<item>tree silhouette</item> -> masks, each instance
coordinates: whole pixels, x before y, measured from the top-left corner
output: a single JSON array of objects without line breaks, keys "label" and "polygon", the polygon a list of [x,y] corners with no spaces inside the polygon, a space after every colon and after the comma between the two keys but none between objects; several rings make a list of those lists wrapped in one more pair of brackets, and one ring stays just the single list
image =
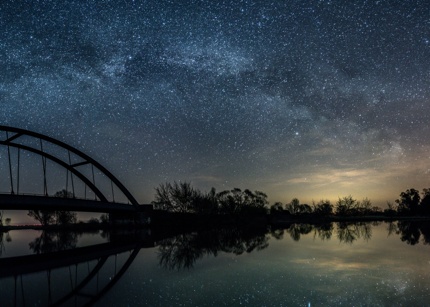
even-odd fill
[{"label": "tree silhouette", "polygon": [[313,207],[314,206],[313,212],[317,215],[322,216],[328,216],[333,214],[333,206],[329,200],[320,200],[316,205],[314,203]]},{"label": "tree silhouette", "polygon": [[357,207],[358,209],[359,204],[356,199],[355,199],[350,195],[342,198],[339,198],[336,204],[336,214],[339,215],[351,215],[357,212]]},{"label": "tree silhouette", "polygon": [[[33,218],[37,221],[43,226],[52,225],[50,224],[65,225],[72,224],[77,222],[77,213],[69,211],[58,211],[36,210],[29,210],[27,215]],[[64,189],[60,191],[57,191],[54,195],[54,197],[73,198],[73,194]]]},{"label": "tree silhouette", "polygon": [[421,209],[422,210],[420,210],[423,214],[428,215],[430,214],[430,189],[428,188],[424,188],[422,193],[422,197],[420,205]]},{"label": "tree silhouette", "polygon": [[268,203],[266,194],[260,191],[253,192],[248,189],[243,191],[238,188],[233,188],[235,189],[223,191],[217,194],[217,197],[221,213],[235,214],[238,213],[265,213],[266,211],[265,207]]},{"label": "tree silhouette", "polygon": [[416,190],[412,188],[400,193],[400,198],[395,201],[398,205],[398,212],[402,213],[403,214],[416,214],[418,211],[418,207],[420,203],[420,198],[419,191]]},{"label": "tree silhouette", "polygon": [[300,212],[300,202],[298,198],[293,198],[289,204],[286,204],[285,208],[292,214],[299,214]]},{"label": "tree silhouette", "polygon": [[53,196],[56,197],[70,198],[74,198],[74,196],[72,192],[65,190],[67,189],[63,189],[61,190],[56,192]]},{"label": "tree silhouette", "polygon": [[242,204],[241,200],[237,195],[238,193],[242,193],[240,189],[234,189],[230,191],[226,190],[219,193],[217,195],[218,203],[219,201],[220,212],[226,214],[231,214],[238,213]]},{"label": "tree silhouette", "polygon": [[27,215],[33,218],[37,221],[43,226],[46,226],[52,224],[55,220],[55,213],[54,211],[38,210],[29,210]]},{"label": "tree silhouette", "polygon": [[208,193],[204,194],[199,193],[201,194],[195,199],[195,210],[197,213],[204,214],[214,214],[218,213],[218,201],[216,195],[216,189],[212,187],[210,191]]},{"label": "tree silhouette", "polygon": [[161,184],[156,188],[155,189],[156,193],[155,196],[154,207],[161,210],[172,211],[174,211],[174,206],[171,199],[170,191],[172,187],[170,183],[164,183],[166,184]]},{"label": "tree silhouette", "polygon": [[393,216],[397,214],[398,205],[391,202],[387,201],[387,207],[388,208],[384,209],[384,214],[388,216]]},{"label": "tree silhouette", "polygon": [[374,207],[372,205],[371,201],[366,197],[358,204],[358,209],[359,213],[364,215],[367,214],[373,213],[376,209],[374,211]]},{"label": "tree silhouette", "polygon": [[105,213],[107,214],[102,214],[100,217],[100,222],[103,224],[108,224],[109,222],[109,214]]},{"label": "tree silhouette", "polygon": [[170,192],[173,201],[175,205],[175,210],[179,212],[190,212],[195,211],[194,205],[196,200],[200,195],[200,193],[192,187],[190,183],[186,182],[179,182],[181,183],[174,182]]},{"label": "tree silhouette", "polygon": [[307,204],[300,204],[299,207],[299,214],[311,214],[313,210],[312,211],[312,207]]},{"label": "tree silhouette", "polygon": [[77,222],[77,214],[76,212],[66,211],[56,211],[55,214],[55,220],[56,224],[61,225],[66,225],[73,224]]},{"label": "tree silhouette", "polygon": [[278,202],[274,203],[274,204],[270,206],[270,210],[271,214],[278,213],[284,211],[283,208],[283,204],[281,202]]},{"label": "tree silhouette", "polygon": [[154,206],[158,209],[174,212],[195,212],[198,201],[202,199],[202,196],[200,192],[192,187],[190,183],[186,182],[178,182],[174,181],[173,185],[169,183],[161,184],[154,190],[156,191],[155,198]]}]

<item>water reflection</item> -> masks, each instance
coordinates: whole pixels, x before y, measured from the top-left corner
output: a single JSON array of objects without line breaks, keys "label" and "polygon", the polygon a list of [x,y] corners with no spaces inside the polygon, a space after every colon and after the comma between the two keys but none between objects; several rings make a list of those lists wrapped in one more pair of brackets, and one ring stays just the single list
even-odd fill
[{"label": "water reflection", "polygon": [[299,241],[301,237],[301,235],[306,235],[311,232],[314,228],[314,226],[313,225],[305,224],[292,224],[287,230],[291,237],[294,241]]},{"label": "water reflection", "polygon": [[315,225],[305,224],[293,224],[286,228],[281,228],[271,227],[270,232],[271,236],[277,240],[283,240],[285,232],[289,234],[291,238],[295,241],[299,241],[302,235],[306,235],[313,232],[315,238],[317,237],[322,240],[329,240],[332,236],[334,228],[333,223],[326,223],[322,224]]},{"label": "water reflection", "polygon": [[344,223],[346,222],[338,224],[337,232],[337,236],[340,242],[344,243],[351,244],[358,239],[362,238],[367,241],[371,239],[372,235],[372,223]]},{"label": "water reflection", "polygon": [[48,253],[66,250],[76,248],[78,240],[78,233],[74,232],[64,232],[66,231],[58,232],[49,232],[43,231],[40,237],[37,238],[33,241],[29,243],[29,248],[36,254]]},{"label": "water reflection", "polygon": [[[316,239],[323,241],[331,240],[334,236],[340,243],[351,245],[358,240],[370,241],[373,234],[373,227],[379,226],[382,222],[348,222],[313,224],[295,223],[282,228],[271,227],[267,230],[263,229],[255,230],[235,228],[231,228],[181,234],[158,242],[158,260],[161,267],[171,270],[189,269],[193,267],[195,262],[208,255],[217,256],[218,252],[232,253],[236,255],[262,250],[268,247],[270,236],[276,240],[284,240],[287,233],[292,240],[298,242],[303,236],[312,235]],[[400,222],[387,222],[387,229],[388,235],[398,235],[401,240],[411,245],[417,244],[422,239],[422,244],[430,244],[430,226],[425,222],[398,221]]]},{"label": "water reflection", "polygon": [[331,239],[333,232],[334,228],[333,223],[325,223],[327,224],[322,224],[315,227],[315,233],[314,237],[317,237],[324,241],[324,240],[328,240]]},{"label": "water reflection", "polygon": [[400,221],[389,225],[389,234],[394,232],[400,236],[401,241],[405,242],[410,245],[414,245],[420,242],[421,237],[422,239],[422,244],[430,244],[430,226],[428,221],[411,222],[407,221]]},{"label": "water reflection", "polygon": [[[1,256],[5,248],[4,242],[5,234],[4,232],[0,232],[0,256]],[[10,239],[10,236],[9,237]]]},{"label": "water reflection", "polygon": [[77,247],[79,237],[86,234],[79,232],[42,232],[40,236],[29,243],[30,250],[35,254],[12,257],[0,258],[0,295],[5,306],[24,306],[28,302],[35,302],[39,305],[54,306],[61,306],[65,305],[82,306],[92,305],[108,292],[120,279],[127,270],[138,254],[142,246],[148,245],[144,237],[140,236],[138,241],[136,237],[124,236],[111,236],[117,238],[106,243],[101,243],[83,247]]},{"label": "water reflection", "polygon": [[195,262],[205,256],[217,256],[219,252],[232,253],[236,255],[240,255],[244,253],[250,253],[255,250],[261,250],[267,248],[269,239],[266,229],[251,229],[229,228],[182,234],[171,238],[165,239],[159,242],[158,257],[160,266],[169,269],[188,269],[192,268]]},{"label": "water reflection", "polygon": [[[94,303],[110,291],[116,292],[114,285],[120,280],[133,262],[142,248],[150,247],[153,254],[151,269],[158,274],[181,274],[176,271],[191,271],[201,270],[201,266],[196,267],[196,263],[206,257],[216,257],[223,253],[237,256],[253,254],[249,257],[230,257],[243,264],[251,258],[258,259],[272,256],[271,243],[290,257],[290,262],[282,262],[274,271],[289,267],[294,270],[302,266],[311,266],[317,268],[332,268],[336,272],[344,272],[344,279],[349,280],[351,272],[363,270],[371,266],[361,261],[360,250],[367,253],[373,245],[368,243],[386,239],[384,232],[390,236],[390,242],[396,241],[406,249],[406,245],[430,244],[430,225],[426,222],[395,221],[386,223],[378,222],[353,222],[310,224],[296,223],[282,227],[224,228],[179,234],[168,238],[156,236],[148,230],[141,233],[105,233],[99,236],[108,242],[80,248],[80,238],[89,234],[70,232],[43,232],[26,243],[32,254],[18,257],[0,258],[0,294],[6,305],[22,305],[26,302],[38,301],[43,305],[60,305],[64,303],[79,306]],[[12,234],[2,232],[0,243],[1,250],[8,249],[8,242],[15,242]],[[377,259],[381,259],[380,255],[389,255],[385,251],[373,249]],[[136,272],[128,272],[133,279],[142,278],[147,275],[138,276]],[[91,297],[84,297],[79,294],[92,292]],[[139,267],[148,260],[141,257]],[[388,266],[391,262],[387,261],[379,264]],[[225,261],[226,257],[220,257],[219,261]],[[390,268],[389,274],[397,273]],[[309,247],[316,249],[305,252]],[[284,255],[277,259],[286,259]],[[337,241],[342,244],[332,244]],[[320,254],[314,253],[317,249]]]},{"label": "water reflection", "polygon": [[[336,222],[316,224],[294,223],[280,227],[230,228],[184,233],[167,238],[152,238],[158,245],[160,265],[167,268],[191,268],[195,261],[207,255],[217,256],[220,251],[237,255],[267,248],[270,236],[276,240],[286,239],[285,235],[297,242],[304,236],[312,235],[314,239],[319,239],[324,241],[336,238],[340,243],[351,244],[360,239],[367,241],[371,240],[373,232],[372,228],[381,224],[383,222]],[[27,244],[29,248],[34,254],[42,254],[74,249],[77,247],[79,238],[91,232],[49,231],[43,231],[40,235]],[[414,245],[419,243],[430,244],[430,224],[426,221],[390,221],[385,223],[388,236],[398,235],[400,240],[410,245]],[[7,247],[12,240],[11,232],[2,232],[0,236],[0,257]],[[107,241],[118,240],[118,234],[114,235],[107,231],[94,230],[91,234],[98,234]],[[128,241],[133,240],[133,236],[124,235]]]},{"label": "water reflection", "polygon": [[276,239],[283,239],[285,231],[295,241],[300,241],[301,236],[313,233],[313,237],[322,240],[330,240],[332,237],[335,230],[334,224],[336,224],[336,229],[337,239],[342,243],[346,243],[351,244],[358,239],[362,238],[365,240],[369,240],[372,235],[372,225],[377,227],[378,223],[352,222],[343,222],[339,223],[308,224],[292,224],[288,227],[284,229],[272,228],[270,231],[272,236]]},{"label": "water reflection", "polygon": [[39,254],[55,252],[72,249],[76,248],[79,238],[85,235],[94,234],[99,234],[101,238],[105,238],[108,239],[110,235],[109,232],[104,231],[100,231],[96,229],[95,230],[82,232],[84,231],[77,232],[79,231],[42,231],[41,235],[28,244],[31,251],[35,254]]},{"label": "water reflection", "polygon": [[[378,226],[383,222],[375,221],[373,222],[345,222],[318,224],[292,224],[284,229],[274,228],[270,230],[272,237],[279,240],[284,238],[284,233],[287,232],[294,241],[299,241],[302,235],[306,235],[313,233],[314,237],[323,240],[330,240],[335,232],[337,238],[340,243],[352,244],[356,241],[360,239],[368,241],[372,238],[372,228]],[[389,236],[398,234],[400,239],[410,245],[414,245],[420,242],[424,244],[430,244],[430,224],[426,221],[392,221],[386,222],[387,226],[387,232]]]}]

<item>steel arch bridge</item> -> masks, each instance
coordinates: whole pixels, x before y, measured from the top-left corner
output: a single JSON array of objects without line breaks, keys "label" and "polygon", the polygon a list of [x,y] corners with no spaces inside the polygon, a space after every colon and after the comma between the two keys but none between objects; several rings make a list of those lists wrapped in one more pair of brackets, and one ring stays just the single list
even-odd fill
[{"label": "steel arch bridge", "polygon": [[[63,142],[42,134],[23,129],[0,125],[0,147],[5,147],[6,169],[7,177],[9,177],[9,192],[0,194],[0,209],[13,210],[24,210],[33,209],[35,205],[37,209],[100,212],[115,212],[138,211],[139,203],[121,182],[109,171],[94,159],[77,149]],[[43,193],[38,195],[27,195],[20,190],[21,177],[21,157],[23,152],[34,155],[40,156],[43,175]],[[63,189],[63,197],[54,197],[48,194],[48,187],[47,174],[48,162],[66,171],[66,189]],[[95,179],[95,173],[100,174],[110,181],[111,195],[105,193]],[[85,197],[79,199],[75,193],[75,185],[77,178],[85,188]],[[115,190],[119,191],[129,204],[115,202]],[[94,194],[94,199],[87,199],[87,189]],[[46,148],[56,149],[50,151]],[[68,188],[70,180],[71,189]],[[81,169],[86,168],[86,172]]]}]

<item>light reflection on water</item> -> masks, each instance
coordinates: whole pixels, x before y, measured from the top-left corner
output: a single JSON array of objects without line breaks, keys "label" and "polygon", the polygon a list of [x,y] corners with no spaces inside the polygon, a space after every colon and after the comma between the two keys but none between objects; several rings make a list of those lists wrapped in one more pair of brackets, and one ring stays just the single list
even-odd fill
[{"label": "light reflection on water", "polygon": [[[95,305],[144,306],[235,306],[241,304],[251,306],[310,306],[359,305],[383,306],[428,305],[430,301],[430,246],[426,243],[430,237],[426,223],[413,224],[402,222],[398,223],[370,223],[330,224],[315,226],[294,224],[285,229],[265,229],[255,228],[251,231],[242,229],[209,231],[184,234],[170,238],[156,237],[145,233],[137,256],[113,285],[96,301]],[[67,286],[71,289],[95,267],[99,260],[95,259],[81,264],[51,270],[51,288],[48,292],[47,271],[23,275],[24,286],[21,292],[20,277],[5,277],[0,279],[0,295],[13,305],[15,299],[19,304],[44,305],[48,302],[55,303],[57,298],[66,295]],[[112,280],[130,258],[132,250],[119,252],[109,257],[93,283],[85,290],[95,294]],[[11,232],[12,242],[4,242],[3,257],[15,254],[10,251],[15,238],[19,238],[20,244],[23,239]],[[72,299],[67,304],[77,306],[88,303],[88,300]],[[29,289],[28,284],[41,286],[44,290]],[[91,240],[84,235],[79,236],[81,240],[94,241],[94,233]],[[115,244],[116,247],[126,243],[120,237]],[[100,237],[98,243],[107,242],[106,236]],[[38,294],[46,296],[36,298]]]}]

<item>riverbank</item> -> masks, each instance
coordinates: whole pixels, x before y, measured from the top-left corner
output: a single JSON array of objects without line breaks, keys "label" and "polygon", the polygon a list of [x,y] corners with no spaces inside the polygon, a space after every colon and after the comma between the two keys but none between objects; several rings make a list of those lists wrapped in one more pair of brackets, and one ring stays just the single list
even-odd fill
[{"label": "riverbank", "polygon": [[90,231],[100,229],[127,228],[181,229],[193,230],[206,229],[216,227],[237,226],[241,227],[256,226],[266,226],[270,225],[277,228],[294,224],[318,224],[336,222],[370,222],[377,221],[381,222],[400,221],[430,221],[430,216],[397,216],[399,215],[388,216],[381,214],[354,216],[326,216],[304,215],[276,214],[259,215],[255,214],[219,215],[201,215],[190,213],[175,213],[158,210],[154,210],[151,215],[149,223],[140,224],[133,221],[117,221],[113,223],[96,223],[92,222],[88,223],[80,223],[64,225],[49,225],[45,226],[36,224],[28,225],[16,225],[0,226],[0,232],[7,232],[11,230],[30,229],[38,230],[63,231]]}]

